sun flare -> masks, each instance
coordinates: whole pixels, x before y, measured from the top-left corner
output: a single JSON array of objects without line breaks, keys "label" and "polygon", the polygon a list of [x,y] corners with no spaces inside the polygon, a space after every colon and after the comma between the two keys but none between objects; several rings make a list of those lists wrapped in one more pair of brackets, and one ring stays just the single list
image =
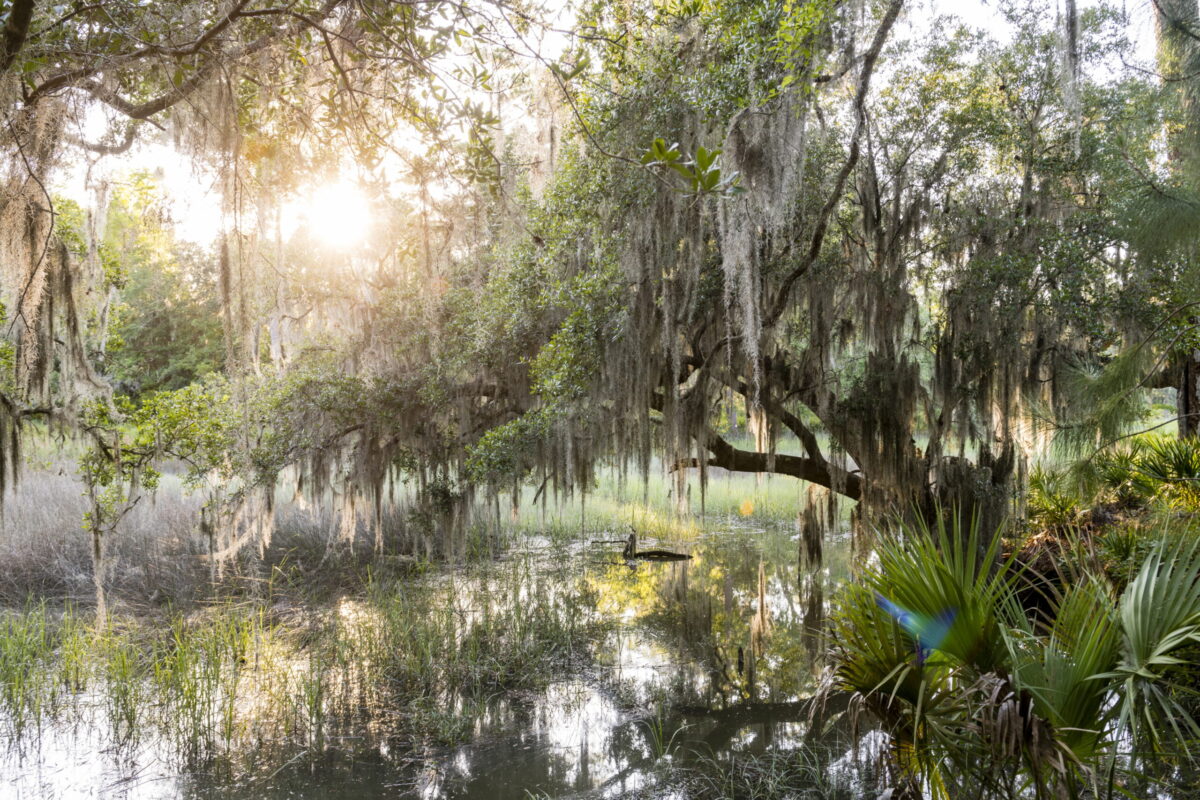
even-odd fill
[{"label": "sun flare", "polygon": [[366,240],[371,228],[371,210],[369,202],[361,189],[351,182],[338,181],[315,188],[292,203],[285,213],[285,227],[290,227],[291,231],[285,231],[289,237],[300,232],[327,247],[338,250],[350,250],[359,246]]}]

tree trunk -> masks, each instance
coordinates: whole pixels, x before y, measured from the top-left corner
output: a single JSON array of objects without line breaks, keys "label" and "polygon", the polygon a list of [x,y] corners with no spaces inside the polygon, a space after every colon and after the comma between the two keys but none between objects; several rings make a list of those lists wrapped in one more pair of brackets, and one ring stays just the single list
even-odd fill
[{"label": "tree trunk", "polygon": [[[1164,80],[1173,88],[1182,104],[1188,100],[1182,80],[1185,70],[1186,51],[1191,44],[1187,30],[1197,23],[1198,0],[1156,0],[1156,36],[1158,69]],[[1193,350],[1181,357],[1177,373],[1177,391],[1178,431],[1180,438],[1194,436],[1200,428],[1200,351]],[[1168,129],[1168,162],[1171,169],[1178,169],[1187,155],[1182,131]]]},{"label": "tree trunk", "polygon": [[1180,438],[1197,436],[1200,431],[1200,350],[1193,350],[1182,356],[1178,371],[1177,398],[1178,430]]},{"label": "tree trunk", "polygon": [[933,474],[933,479],[921,500],[919,511],[927,523],[934,525],[943,520],[952,524],[961,535],[969,535],[972,530],[979,530],[979,555],[982,555],[993,536],[998,535],[1011,515],[1014,469],[1016,462],[1016,449],[1009,443],[996,454],[986,447],[982,448],[975,463],[953,456],[941,457]]},{"label": "tree trunk", "polygon": [[97,627],[105,627],[107,623],[107,611],[105,587],[105,574],[106,570],[104,546],[104,533],[102,527],[98,524],[93,524],[92,533],[92,555],[93,575],[96,603],[96,617]]}]

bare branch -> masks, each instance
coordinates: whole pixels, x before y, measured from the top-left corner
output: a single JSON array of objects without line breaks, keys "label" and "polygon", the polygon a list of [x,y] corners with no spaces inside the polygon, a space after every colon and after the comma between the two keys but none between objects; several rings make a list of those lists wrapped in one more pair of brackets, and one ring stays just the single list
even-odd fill
[{"label": "bare branch", "polygon": [[66,139],[70,144],[101,155],[115,155],[123,153],[129,150],[135,139],[136,125],[131,124],[126,127],[123,139],[117,144],[92,143],[72,134],[67,134]]},{"label": "bare branch", "polygon": [[[826,488],[853,500],[859,500],[862,494],[862,477],[856,474],[846,472],[836,476],[828,463],[809,458],[785,454],[772,454],[747,451],[736,448],[716,433],[709,431],[705,445],[712,455],[706,462],[707,466],[739,472],[767,473],[788,475]],[[675,468],[697,468],[701,466],[699,459],[688,459],[675,464]]]}]

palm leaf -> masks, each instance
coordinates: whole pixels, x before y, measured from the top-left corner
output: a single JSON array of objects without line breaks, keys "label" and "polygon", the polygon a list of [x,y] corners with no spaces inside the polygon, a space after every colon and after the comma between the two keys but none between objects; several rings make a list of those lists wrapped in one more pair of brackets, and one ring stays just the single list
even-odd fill
[{"label": "palm leaf", "polygon": [[1116,604],[1111,588],[1103,578],[1084,576],[1068,589],[1059,602],[1048,636],[1036,637],[1028,623],[1019,627],[1020,635],[1012,635],[1013,680],[1018,689],[1030,693],[1038,716],[1050,723],[1058,739],[1079,760],[1095,753],[1108,723],[1105,705],[1112,684],[1095,677],[1113,670],[1120,655],[1121,635],[1117,620]]},{"label": "palm leaf", "polygon": [[1123,641],[1121,658],[1115,669],[1101,677],[1119,681],[1121,688],[1119,718],[1121,732],[1130,733],[1136,746],[1147,745],[1156,753],[1166,750],[1168,735],[1186,750],[1188,741],[1200,738],[1200,725],[1181,707],[1172,694],[1175,687],[1170,677],[1172,668],[1184,662],[1177,656],[1182,647],[1200,641],[1200,550],[1195,539],[1189,542],[1164,540],[1154,548],[1121,597],[1118,612]]},{"label": "palm leaf", "polygon": [[[884,536],[877,550],[878,564],[862,576],[862,583],[873,592],[922,619],[933,621],[944,620],[949,624],[939,637],[934,649],[953,663],[968,666],[980,673],[992,671],[1003,664],[1007,656],[999,610],[1013,594],[1015,554],[1002,564],[999,557],[1000,536],[992,536],[985,545],[981,540],[979,526],[973,523],[964,531],[956,515],[950,515],[951,522],[940,521],[935,528],[923,523],[906,526],[899,535]],[[910,635],[914,651],[919,643]]]}]

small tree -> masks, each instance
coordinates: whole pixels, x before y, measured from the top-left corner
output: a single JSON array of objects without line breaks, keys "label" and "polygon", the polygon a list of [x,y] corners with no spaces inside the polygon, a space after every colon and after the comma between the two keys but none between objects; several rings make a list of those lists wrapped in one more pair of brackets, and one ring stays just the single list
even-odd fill
[{"label": "small tree", "polygon": [[137,409],[120,397],[114,404],[96,401],[86,407],[81,426],[92,443],[80,459],[80,474],[89,503],[82,525],[91,536],[97,624],[107,625],[108,610],[106,590],[109,569],[108,546],[121,523],[147,493],[157,490],[160,474],[156,466],[163,458],[177,458],[189,464],[188,483],[198,485],[206,475],[223,465],[227,451],[226,429],[218,410],[221,406],[218,384],[192,385],[176,391],[156,393]]}]

